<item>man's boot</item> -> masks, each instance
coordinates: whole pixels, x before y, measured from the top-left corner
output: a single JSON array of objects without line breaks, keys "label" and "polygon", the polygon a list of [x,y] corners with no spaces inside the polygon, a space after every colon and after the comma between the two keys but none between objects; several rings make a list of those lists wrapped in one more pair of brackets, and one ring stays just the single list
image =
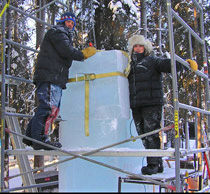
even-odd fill
[{"label": "man's boot", "polygon": [[27,139],[23,138],[22,142],[28,146],[31,146],[32,145],[32,141],[31,141]]},{"label": "man's boot", "polygon": [[[32,118],[28,125],[26,130],[25,135],[26,136],[31,138],[31,130]],[[27,139],[23,138],[22,141],[23,143],[29,146],[33,145],[32,144],[32,141],[31,141]]]},{"label": "man's boot", "polygon": [[[31,141],[27,139],[24,138],[23,137],[22,142],[28,146],[31,146],[32,145],[32,141]],[[31,135],[29,130],[26,130],[25,136],[30,137],[31,139]]]},{"label": "man's boot", "polygon": [[[49,145],[59,148],[60,148],[62,147],[61,143],[57,142],[51,142],[48,136],[47,135],[43,135],[42,142]],[[32,146],[34,150],[38,150],[42,149],[47,150],[55,150],[52,148],[50,148],[46,146],[36,143],[35,144],[34,141]]]}]

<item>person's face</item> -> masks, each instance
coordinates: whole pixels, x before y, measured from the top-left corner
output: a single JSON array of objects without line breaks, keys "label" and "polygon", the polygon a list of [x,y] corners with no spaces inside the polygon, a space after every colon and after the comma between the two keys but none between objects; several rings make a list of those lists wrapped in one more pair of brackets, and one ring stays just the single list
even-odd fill
[{"label": "person's face", "polygon": [[144,53],[144,46],[142,45],[136,44],[135,46],[134,44],[133,50],[134,52],[139,53]]},{"label": "person's face", "polygon": [[71,20],[67,20],[66,19],[65,24],[68,28],[73,29],[74,25],[74,22]]}]

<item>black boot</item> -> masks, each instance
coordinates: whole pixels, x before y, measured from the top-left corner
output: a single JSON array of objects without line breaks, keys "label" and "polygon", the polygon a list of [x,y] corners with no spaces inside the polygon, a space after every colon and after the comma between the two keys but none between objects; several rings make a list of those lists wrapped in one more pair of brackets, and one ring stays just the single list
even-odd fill
[{"label": "black boot", "polygon": [[158,165],[154,164],[149,164],[146,166],[142,167],[142,168],[141,170],[142,174],[146,175],[150,175],[158,173]]},{"label": "black boot", "polygon": [[[42,142],[58,148],[61,148],[62,147],[61,143],[57,142],[51,142],[48,136],[47,135],[43,135]],[[47,150],[56,150],[52,148],[50,148],[48,147],[37,143],[33,143],[32,146],[34,150],[38,150],[42,149]]]},{"label": "black boot", "polygon": [[31,141],[27,139],[23,138],[22,142],[28,146],[31,146],[32,145],[32,141]]},{"label": "black boot", "polygon": [[162,173],[164,169],[163,166],[163,162],[161,156],[159,159],[158,172],[158,173]]},{"label": "black boot", "polygon": [[[31,138],[31,131],[32,119],[31,119],[28,125],[26,130],[25,135],[26,136]],[[22,141],[23,143],[29,146],[32,146],[32,141],[31,141],[27,139],[23,138]]]},{"label": "black boot", "polygon": [[158,166],[158,173],[162,173],[164,169],[163,166],[163,164],[161,162]]},{"label": "black boot", "polygon": [[[28,146],[31,146],[32,145],[32,141],[31,141],[27,139],[23,138],[22,141],[22,142]],[[31,138],[31,135],[29,131],[27,129],[25,135],[26,136]]]}]

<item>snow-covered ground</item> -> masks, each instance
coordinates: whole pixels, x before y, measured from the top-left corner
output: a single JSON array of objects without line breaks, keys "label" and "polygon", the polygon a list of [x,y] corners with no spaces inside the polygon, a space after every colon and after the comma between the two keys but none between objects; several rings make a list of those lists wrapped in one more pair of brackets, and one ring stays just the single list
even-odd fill
[{"label": "snow-covered ground", "polygon": [[[19,168],[17,162],[15,158],[14,160],[14,156],[10,156],[9,160],[10,162],[9,172],[9,176],[13,176],[14,175],[20,174]],[[24,186],[23,185],[22,179],[21,176],[19,176],[14,178],[13,178],[9,180],[9,189],[20,187]],[[56,162],[58,161],[56,157],[48,156],[46,156],[44,157],[45,165],[48,165],[54,162]],[[57,165],[44,169],[44,171],[50,171],[57,170]],[[28,156],[29,158],[30,163],[32,168],[33,168],[34,158],[34,156]],[[52,189],[54,190],[50,190],[49,192],[58,192],[58,189]],[[24,190],[20,190],[17,192],[24,192]]]}]

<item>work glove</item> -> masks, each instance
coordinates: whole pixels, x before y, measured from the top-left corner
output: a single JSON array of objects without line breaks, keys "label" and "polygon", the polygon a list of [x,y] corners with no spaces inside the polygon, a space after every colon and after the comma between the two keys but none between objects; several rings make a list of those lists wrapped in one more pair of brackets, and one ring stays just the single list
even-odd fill
[{"label": "work glove", "polygon": [[88,47],[84,49],[80,52],[82,52],[84,56],[84,59],[86,59],[94,55],[95,53],[96,55],[96,48],[92,47]]},{"label": "work glove", "polygon": [[196,61],[189,59],[188,59],[185,61],[189,63],[191,68],[193,71],[197,71],[198,69],[198,65]]}]

